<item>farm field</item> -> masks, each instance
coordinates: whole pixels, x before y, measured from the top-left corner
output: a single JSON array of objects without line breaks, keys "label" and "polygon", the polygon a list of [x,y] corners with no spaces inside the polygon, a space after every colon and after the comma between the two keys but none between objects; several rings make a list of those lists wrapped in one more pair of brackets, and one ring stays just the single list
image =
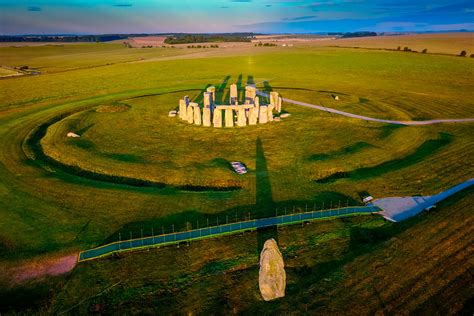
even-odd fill
[{"label": "farm field", "polygon": [[[21,311],[19,301],[31,296],[31,311],[57,313],[79,303],[76,311],[84,313],[98,307],[109,313],[133,313],[142,301],[150,312],[160,307],[172,312],[208,312],[225,298],[228,310],[238,313],[263,310],[254,278],[257,269],[260,232],[181,246],[128,254],[78,265],[71,274],[21,282],[18,266],[63,256],[119,239],[119,235],[150,234],[152,228],[183,230],[197,222],[243,216],[260,217],[274,215],[275,209],[303,209],[308,205],[322,207],[331,203],[361,205],[361,191],[376,197],[435,194],[474,176],[474,123],[444,124],[410,127],[368,122],[283,103],[283,110],[292,115],[277,122],[243,128],[219,129],[194,126],[167,115],[184,95],[202,103],[202,92],[211,84],[217,88],[218,103],[228,101],[230,83],[237,83],[241,95],[246,83],[253,83],[262,91],[276,91],[286,98],[325,106],[357,114],[386,119],[419,120],[474,117],[472,102],[474,59],[453,56],[303,45],[288,47],[249,47],[209,49],[165,48],[126,48],[120,44],[83,44],[59,46],[0,47],[1,63],[11,67],[25,65],[40,71],[39,75],[0,79],[0,293],[14,297],[9,306],[0,306],[0,313],[10,308]],[[289,293],[286,299],[270,306],[273,312],[341,312],[353,301],[373,303],[356,305],[359,312],[394,311],[402,306],[415,313],[420,308],[450,312],[468,311],[472,296],[466,289],[472,252],[472,190],[458,194],[435,211],[400,225],[389,223],[375,215],[315,223],[302,227],[285,227],[277,232],[289,271]],[[250,172],[242,177],[232,172],[229,161],[243,161]],[[415,267],[398,282],[396,272],[406,265]],[[451,302],[451,311],[435,304],[441,299]],[[188,310],[178,308],[183,299],[193,301]],[[430,282],[429,271],[446,281]],[[117,283],[123,273],[131,274],[130,281]],[[435,260],[445,260],[444,271],[435,265]],[[232,300],[238,293],[246,293],[248,299]],[[66,138],[68,131],[80,134],[80,138]],[[404,297],[405,288],[411,288],[415,296]],[[415,290],[425,285],[430,289],[427,293]],[[382,283],[394,285],[381,292]],[[165,265],[178,258],[176,266]],[[112,286],[105,294],[94,296]],[[420,258],[426,259],[424,270]]]}]

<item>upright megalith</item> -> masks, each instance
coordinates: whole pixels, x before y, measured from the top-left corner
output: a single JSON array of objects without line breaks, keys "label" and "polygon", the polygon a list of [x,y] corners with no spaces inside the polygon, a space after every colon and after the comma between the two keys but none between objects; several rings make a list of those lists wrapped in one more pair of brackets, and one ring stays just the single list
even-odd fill
[{"label": "upright megalith", "polygon": [[213,114],[213,123],[214,127],[221,128],[222,126],[222,110],[217,108],[215,108]]},{"label": "upright megalith", "polygon": [[238,93],[237,86],[236,84],[232,84],[230,87],[230,104],[233,105],[237,105],[238,103]]},{"label": "upright megalith", "polygon": [[231,108],[226,108],[225,111],[225,127],[233,127],[234,125],[234,118],[233,109]]},{"label": "upright megalith", "polygon": [[264,244],[263,248],[260,255],[259,285],[260,292],[264,300],[267,301],[283,297],[285,296],[286,280],[286,273],[284,267],[284,263],[282,255],[275,240],[273,239],[268,239]]},{"label": "upright megalith", "polygon": [[193,106],[189,105],[187,108],[187,119],[188,123],[192,124],[194,121],[194,110]]},{"label": "upright megalith", "polygon": [[185,120],[187,119],[187,107],[184,99],[180,99],[179,102],[179,115],[180,119]]},{"label": "upright megalith", "polygon": [[270,92],[270,104],[272,104],[277,112],[280,113],[281,111],[282,99],[278,92]]},{"label": "upright megalith", "polygon": [[201,114],[201,110],[198,104],[196,103],[192,103],[192,105],[194,109],[194,124],[197,125],[201,125],[202,121],[201,122],[202,117]]},{"label": "upright megalith", "polygon": [[217,89],[213,86],[211,86],[206,89],[207,94],[208,93],[210,93],[210,104],[213,105],[215,104],[216,90]]},{"label": "upright megalith", "polygon": [[[202,125],[208,127],[212,126],[217,127],[228,127],[264,124],[275,119],[273,116],[273,110],[281,111],[281,105],[282,99],[277,92],[270,92],[270,103],[267,104],[267,98],[261,99],[257,96],[257,90],[254,84],[245,86],[245,100],[243,104],[239,104],[239,92],[236,84],[230,85],[230,104],[219,105],[215,104],[216,90],[215,86],[208,86],[203,94],[203,101],[202,108],[198,103],[190,102],[188,95],[179,101],[179,118],[191,124]],[[171,111],[168,116],[175,116],[177,111]],[[279,118],[284,118],[280,114]]]},{"label": "upright megalith", "polygon": [[259,117],[258,121],[260,124],[264,124],[268,122],[268,109],[266,105],[263,105],[259,107]]},{"label": "upright megalith", "polygon": [[268,122],[269,121],[273,121],[273,112],[274,106],[273,104],[269,104],[267,107]]},{"label": "upright megalith", "polygon": [[237,121],[237,125],[241,127],[247,125],[246,110],[243,108],[242,108],[238,110]]},{"label": "upright megalith", "polygon": [[211,125],[211,109],[209,108],[204,107],[203,110],[202,120],[203,126],[208,127],[212,126]]},{"label": "upright megalith", "polygon": [[204,108],[209,108],[211,107],[212,99],[212,93],[208,92],[204,92],[203,95],[203,104]]},{"label": "upright megalith", "polygon": [[249,113],[248,124],[251,125],[256,125],[258,120],[258,115],[259,111],[258,108],[254,107],[254,108],[249,109]]},{"label": "upright megalith", "polygon": [[254,100],[256,96],[256,87],[253,85],[247,85],[245,88],[245,100],[247,104],[254,104]]}]

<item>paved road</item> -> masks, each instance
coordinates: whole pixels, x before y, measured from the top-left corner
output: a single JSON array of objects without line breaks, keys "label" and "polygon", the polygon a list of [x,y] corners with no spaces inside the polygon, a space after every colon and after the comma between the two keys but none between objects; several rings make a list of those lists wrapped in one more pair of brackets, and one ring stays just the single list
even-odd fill
[{"label": "paved road", "polygon": [[[405,121],[389,120],[373,118],[365,116],[350,113],[322,106],[307,103],[289,99],[285,98],[281,99],[286,102],[306,107],[312,108],[331,113],[342,115],[348,117],[369,121],[391,124],[410,126],[426,125],[444,123],[453,123],[470,122],[474,122],[474,118],[450,119],[440,119],[420,121]],[[269,95],[261,91],[257,90],[257,94],[261,96],[268,97]]]},{"label": "paved road", "polygon": [[378,213],[388,220],[395,222],[402,221],[418,214],[427,208],[438,203],[456,193],[474,184],[474,178],[472,178],[447,190],[432,196],[408,197],[396,197],[382,198],[376,200],[371,204],[383,210]]},{"label": "paved road", "polygon": [[117,252],[129,250],[145,248],[147,247],[174,244],[185,241],[206,238],[215,237],[226,234],[232,234],[249,230],[254,230],[267,227],[290,224],[319,219],[353,215],[374,213],[380,210],[374,206],[362,206],[358,207],[346,207],[344,208],[310,212],[272,217],[234,223],[182,232],[122,241],[109,244],[81,252],[77,261],[83,261],[95,259]]}]

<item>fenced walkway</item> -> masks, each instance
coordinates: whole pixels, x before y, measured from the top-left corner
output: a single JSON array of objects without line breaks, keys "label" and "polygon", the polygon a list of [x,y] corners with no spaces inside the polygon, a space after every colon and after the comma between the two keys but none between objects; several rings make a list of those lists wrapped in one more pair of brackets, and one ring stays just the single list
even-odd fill
[{"label": "fenced walkway", "polygon": [[119,241],[88,250],[79,253],[78,262],[95,259],[115,253],[125,251],[176,244],[182,242],[215,237],[222,235],[240,233],[238,232],[250,231],[266,227],[288,225],[320,219],[375,213],[381,210],[375,206],[359,206],[357,207],[348,207],[326,210],[305,212],[296,214],[278,216],[237,222],[215,226],[173,233]]}]

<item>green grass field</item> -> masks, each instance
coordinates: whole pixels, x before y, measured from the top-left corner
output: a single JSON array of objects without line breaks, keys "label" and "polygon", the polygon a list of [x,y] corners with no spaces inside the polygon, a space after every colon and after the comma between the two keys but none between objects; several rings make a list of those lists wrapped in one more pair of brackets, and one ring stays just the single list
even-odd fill
[{"label": "green grass field", "polygon": [[[433,194],[473,177],[474,127],[472,123],[398,127],[347,118],[289,104],[282,105],[291,116],[279,122],[245,128],[219,129],[191,126],[167,115],[185,94],[199,101],[201,91],[211,84],[222,89],[218,96],[226,101],[229,83],[255,82],[260,89],[278,91],[285,97],[373,117],[406,120],[474,117],[472,72],[474,59],[450,56],[353,49],[302,46],[289,49],[250,47],[237,53],[222,48],[207,52],[177,48],[129,49],[117,44],[82,44],[78,45],[26,47],[0,47],[0,57],[7,66],[25,65],[40,70],[42,74],[0,80],[0,223],[0,254],[1,284],[8,284],[8,271],[35,258],[73,252],[116,240],[118,233],[139,235],[143,228],[147,234],[152,227],[183,228],[198,221],[236,216],[267,216],[280,209],[327,203],[360,204],[359,192],[366,191],[375,197]],[[221,259],[172,270],[155,264],[156,274],[149,285],[137,275],[136,284],[123,284],[99,299],[101,305],[125,304],[124,310],[132,312],[139,306],[138,297],[148,298],[160,295],[159,306],[167,305],[170,311],[187,312],[176,307],[184,297],[172,298],[177,289],[186,289],[191,297],[199,298],[198,289],[209,288],[210,298],[194,310],[205,312],[223,298],[215,292],[220,281],[236,290],[227,294],[230,301],[241,290],[254,298],[228,307],[239,312],[262,310],[252,278],[256,268],[258,252],[252,235],[216,241],[199,242],[187,250],[167,249],[80,265],[74,270],[71,282],[59,277],[48,282],[57,290],[52,310],[59,311],[114,284],[114,273],[151,268],[161,257],[197,258],[196,249],[216,253],[225,246]],[[323,312],[324,306],[336,312],[351,299],[342,295],[340,305],[329,305],[329,295],[337,295],[363,275],[356,273],[356,278],[339,278],[338,269],[357,269],[375,258],[383,261],[383,244],[392,247],[392,238],[370,246],[370,252],[358,244],[345,256],[353,230],[385,227],[404,236],[429,225],[428,218],[395,228],[380,218],[369,217],[313,224],[305,228],[285,228],[281,234],[285,247],[306,253],[294,262],[296,269],[288,300],[272,306],[275,311],[305,310]],[[444,210],[473,221],[467,201],[472,200],[472,192]],[[315,275],[314,301],[300,292],[306,279],[318,262],[324,264]],[[227,165],[232,160],[244,161],[249,169],[248,175],[236,176]],[[8,293],[26,295],[47,283],[33,283]],[[337,270],[329,269],[323,262],[339,261]],[[66,138],[69,130],[82,134],[80,139]],[[322,286],[334,277],[337,281],[334,289]],[[324,244],[321,254],[308,240]],[[386,269],[388,274],[400,269],[400,262]],[[239,250],[247,249],[247,254],[231,259]],[[240,274],[239,266],[254,272]],[[332,100],[333,93],[340,95],[341,101]],[[383,308],[374,303],[370,311]],[[284,250],[292,265],[290,250]],[[92,300],[79,308],[90,308]],[[44,303],[40,296],[36,309]],[[412,302],[414,310],[422,305]]]}]

